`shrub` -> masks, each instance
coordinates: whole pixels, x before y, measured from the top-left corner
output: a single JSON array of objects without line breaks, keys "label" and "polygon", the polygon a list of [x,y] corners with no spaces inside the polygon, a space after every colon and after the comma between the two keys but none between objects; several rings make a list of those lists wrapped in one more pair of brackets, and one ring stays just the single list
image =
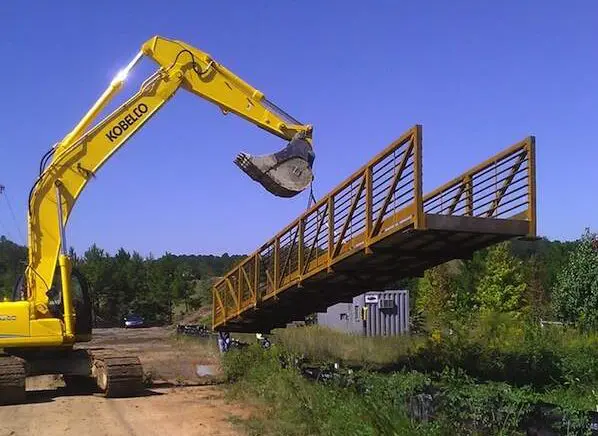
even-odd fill
[{"label": "shrub", "polygon": [[505,383],[492,382],[479,384],[460,370],[444,370],[438,383],[440,393],[438,400],[439,419],[448,427],[452,428],[462,434],[466,432],[481,432],[485,434],[512,434],[519,428],[522,421],[532,409],[538,397],[528,388],[515,388]]},{"label": "shrub", "polygon": [[570,255],[568,262],[558,275],[553,290],[553,299],[560,317],[565,321],[587,330],[596,330],[598,326],[598,245],[597,235],[586,230],[579,243]]},{"label": "shrub", "polygon": [[598,334],[580,332],[572,328],[553,326],[542,327],[537,323],[531,323],[516,313],[488,313],[480,315],[469,322],[448,324],[432,337],[417,336],[374,338],[349,335],[316,326],[312,327],[288,329],[276,333],[278,343],[295,353],[301,354],[316,362],[335,361],[365,368],[391,371],[403,369],[419,371],[428,373],[441,372],[446,368],[462,368],[468,375],[478,379],[510,383],[516,386],[530,385],[538,389],[547,389],[568,381],[578,380],[584,383],[598,383]]},{"label": "shrub", "polygon": [[[275,345],[266,352],[255,344],[243,350],[232,350],[223,357],[223,366],[228,377],[237,381],[231,390],[231,394],[241,398],[245,401],[259,404],[266,410],[262,419],[251,421],[247,424],[260,434],[293,435],[377,435],[381,434],[396,435],[422,434],[422,426],[410,423],[404,409],[389,407],[385,401],[393,395],[392,388],[385,387],[381,379],[371,378],[370,382],[377,381],[375,391],[385,390],[385,396],[363,395],[354,388],[347,389],[310,382],[302,377],[297,369],[290,367],[285,368],[280,364],[287,357]],[[431,427],[426,430],[425,434],[430,434]]]},{"label": "shrub", "polygon": [[[598,334],[580,334],[574,329],[545,327],[525,322],[516,315],[483,316],[470,324],[453,325],[436,338],[421,338],[400,343],[406,338],[384,338],[397,344],[395,359],[388,371],[369,372],[366,365],[356,371],[343,367],[324,383],[314,383],[303,378],[296,362],[304,362],[304,358],[287,351],[277,343],[267,352],[255,345],[241,351],[233,350],[224,356],[223,363],[228,379],[238,381],[232,389],[244,398],[266,406],[267,414],[260,422],[258,434],[354,434],[358,435],[391,434],[478,434],[516,434],[519,428],[535,419],[542,421],[557,419],[566,431],[581,431],[587,424],[587,416],[579,411],[595,409],[598,403]],[[318,329],[311,329],[295,329],[291,337],[294,348],[309,352],[316,356],[355,355],[352,347],[364,338],[349,337],[323,330],[325,345],[317,345],[312,336]],[[536,405],[542,401],[556,405],[558,409],[548,408],[548,413]],[[327,362],[310,363],[310,367],[329,368],[334,366]],[[306,333],[306,345],[300,342],[300,330]],[[423,418],[424,422],[414,421],[414,417]]]}]

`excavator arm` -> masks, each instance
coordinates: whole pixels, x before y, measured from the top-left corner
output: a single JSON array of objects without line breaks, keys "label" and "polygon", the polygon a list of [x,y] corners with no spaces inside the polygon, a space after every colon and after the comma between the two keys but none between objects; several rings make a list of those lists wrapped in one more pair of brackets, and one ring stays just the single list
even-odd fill
[{"label": "excavator arm", "polygon": [[311,127],[301,123],[268,101],[262,92],[254,88],[226,68],[215,61],[210,55],[184,43],[156,36],[145,43],[142,48],[142,53],[150,57],[164,68],[177,70],[182,76],[182,85],[185,89],[210,101],[221,108],[225,113],[232,112],[250,121],[260,127],[284,139],[290,141],[296,133],[303,132],[311,135]]},{"label": "excavator arm", "polygon": [[[241,169],[275,195],[286,197],[295,195],[305,189],[313,179],[312,166],[314,158],[311,143],[312,127],[299,122],[268,101],[262,93],[245,82],[205,53],[184,43],[156,36],[145,43],[140,53],[117,75],[108,88],[74,129],[45,155],[40,166],[40,175],[30,193],[29,206],[29,262],[26,272],[27,296],[34,308],[33,318],[52,317],[48,304],[48,292],[51,288],[57,264],[60,266],[64,309],[64,319],[67,342],[73,338],[73,314],[70,286],[70,261],[66,252],[65,226],[76,201],[84,188],[106,161],[135,133],[181,88],[185,89],[219,106],[225,114],[231,112],[247,120],[270,133],[290,142],[285,149],[272,155],[254,157],[244,153],[238,155],[235,162]],[[128,73],[143,56],[151,57],[161,67],[144,82],[138,92],[110,114],[90,128],[96,117],[121,88]]]}]

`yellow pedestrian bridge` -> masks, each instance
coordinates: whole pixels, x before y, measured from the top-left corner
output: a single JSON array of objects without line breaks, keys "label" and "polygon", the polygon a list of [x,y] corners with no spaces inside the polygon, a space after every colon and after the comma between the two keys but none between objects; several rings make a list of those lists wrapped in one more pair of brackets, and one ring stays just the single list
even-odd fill
[{"label": "yellow pedestrian bridge", "polygon": [[450,260],[470,258],[475,251],[507,239],[536,237],[535,138],[528,137],[424,196],[422,192],[422,126],[416,125],[400,137],[219,280],[213,287],[213,327],[216,331],[265,333],[294,321],[302,321],[307,315],[321,311],[333,304],[352,301],[353,297],[366,291],[384,289],[401,278],[421,276],[425,270]]}]

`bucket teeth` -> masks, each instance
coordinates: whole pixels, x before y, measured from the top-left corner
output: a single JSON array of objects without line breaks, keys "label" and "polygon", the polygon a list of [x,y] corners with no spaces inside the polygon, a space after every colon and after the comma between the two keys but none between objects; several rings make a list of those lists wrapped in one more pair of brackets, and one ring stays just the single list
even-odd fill
[{"label": "bucket teeth", "polygon": [[237,155],[234,161],[236,165],[248,175],[255,181],[261,182],[264,175],[264,170],[258,169],[256,165],[252,162],[252,158],[249,154],[242,152]]},{"label": "bucket teeth", "polygon": [[312,164],[314,160],[314,155],[310,144],[301,138],[294,138],[284,149],[271,155],[255,156],[242,152],[235,158],[234,163],[252,179],[258,182],[268,191],[274,195],[281,197],[292,197],[300,193],[308,187],[313,179]]}]

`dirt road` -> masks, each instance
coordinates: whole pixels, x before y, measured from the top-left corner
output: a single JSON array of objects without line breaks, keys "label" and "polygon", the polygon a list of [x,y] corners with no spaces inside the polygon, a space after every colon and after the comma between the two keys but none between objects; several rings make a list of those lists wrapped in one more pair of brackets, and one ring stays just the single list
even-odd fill
[{"label": "dirt road", "polygon": [[[94,331],[95,338],[92,344],[121,348],[137,353],[140,357],[145,370],[152,373],[153,385],[139,398],[106,399],[96,394],[74,394],[66,390],[60,377],[35,377],[27,380],[28,404],[0,407],[0,436],[40,435],[87,435],[91,436],[134,435],[200,435],[223,436],[242,434],[230,421],[231,417],[247,418],[250,412],[240,405],[227,403],[221,388],[216,385],[200,385],[218,377],[217,354],[215,344],[205,341],[175,341],[169,337],[170,333],[164,329],[152,328],[135,330],[109,329]],[[196,376],[198,364],[202,369],[214,372],[214,376],[203,378]]]}]

